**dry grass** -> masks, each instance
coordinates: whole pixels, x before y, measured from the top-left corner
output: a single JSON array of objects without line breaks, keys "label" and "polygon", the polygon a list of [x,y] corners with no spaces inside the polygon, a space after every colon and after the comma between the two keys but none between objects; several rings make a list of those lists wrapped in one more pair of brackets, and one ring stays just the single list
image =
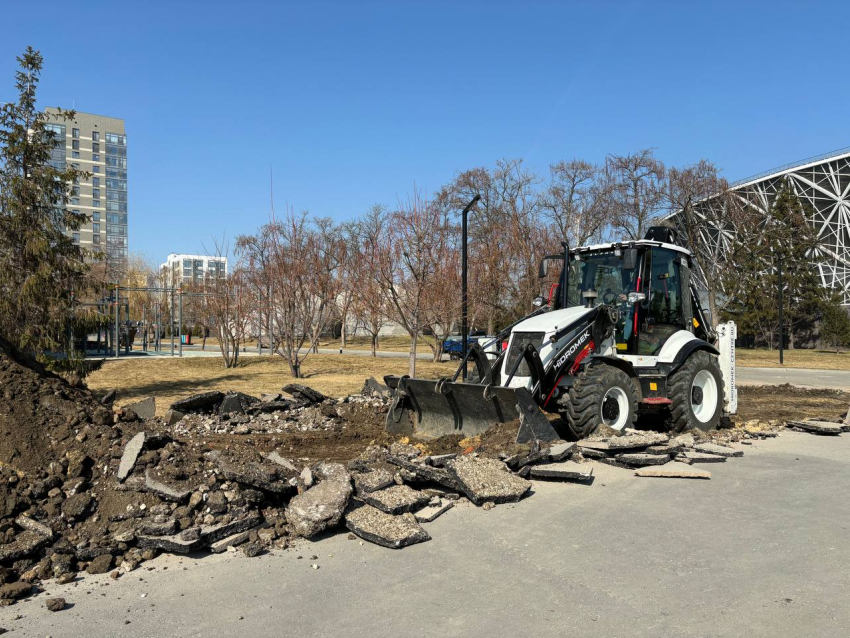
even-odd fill
[{"label": "dry grass", "polygon": [[[379,339],[378,350],[392,352],[410,352],[410,336],[387,336]],[[345,348],[351,350],[371,350],[371,341],[368,336],[347,337]],[[417,346],[417,353],[428,353],[433,352],[428,345],[429,340],[433,344],[433,337],[420,337]],[[323,339],[319,343],[320,348],[338,349],[342,343],[340,339]],[[216,337],[208,337],[206,341],[206,350],[217,349],[218,341]],[[250,347],[257,347],[257,339],[245,339],[244,344]],[[202,339],[198,337],[192,337],[192,345],[201,345]],[[164,338],[163,343],[167,346],[170,342],[169,338]],[[140,342],[137,339],[137,347]]]},{"label": "dry grass", "polygon": [[805,368],[827,370],[850,370],[850,353],[845,352],[838,354],[832,351],[812,350],[798,350],[784,351],[784,365],[780,367],[778,350],[754,349],[736,349],[736,362],[740,367],[799,368]]},{"label": "dry grass", "polygon": [[[280,356],[270,357],[246,357],[238,368],[224,369],[219,357],[205,357],[107,360],[102,367],[87,378],[88,386],[97,393],[113,388],[118,390],[117,404],[121,405],[152,394],[157,398],[157,414],[162,415],[171,403],[177,399],[195,393],[213,390],[228,391],[239,391],[256,396],[279,391],[282,386],[294,380],[285,361]],[[305,378],[300,381],[332,397],[337,397],[359,392],[366,378],[373,376],[380,380],[386,374],[407,374],[408,359],[376,358],[353,355],[314,355],[307,358],[303,368]],[[453,373],[456,367],[454,363],[437,363],[419,360],[417,364],[417,376],[438,378]]]},{"label": "dry grass", "polygon": [[[378,351],[399,352],[410,352],[410,336],[387,336],[379,338],[378,347]],[[371,350],[371,341],[369,337],[358,336],[346,338],[346,349],[355,350]],[[433,337],[420,337],[417,343],[417,352],[422,353],[430,353],[432,351],[427,342],[433,343]],[[320,348],[325,348],[338,349],[341,344],[341,339],[321,339],[319,345]]]}]

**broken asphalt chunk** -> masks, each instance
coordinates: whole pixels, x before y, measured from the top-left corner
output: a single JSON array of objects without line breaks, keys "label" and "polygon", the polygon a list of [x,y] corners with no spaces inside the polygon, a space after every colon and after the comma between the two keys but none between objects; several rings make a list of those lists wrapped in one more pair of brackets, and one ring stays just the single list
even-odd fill
[{"label": "broken asphalt chunk", "polygon": [[49,539],[53,539],[53,532],[51,528],[33,519],[26,515],[22,514],[15,519],[16,524],[23,529],[40,535]]},{"label": "broken asphalt chunk", "polygon": [[717,463],[726,461],[727,457],[704,453],[688,451],[688,452],[679,453],[675,458],[675,460],[684,462],[689,464],[696,463]]},{"label": "broken asphalt chunk", "polygon": [[625,453],[616,455],[615,459],[622,464],[632,467],[639,467],[657,465],[661,465],[666,463],[671,459],[668,455],[633,453]]},{"label": "broken asphalt chunk", "polygon": [[250,532],[248,531],[233,534],[211,544],[209,549],[213,553],[223,553],[230,547],[235,547],[248,540]]},{"label": "broken asphalt chunk", "polygon": [[530,469],[530,476],[534,478],[557,479],[566,480],[587,481],[592,477],[593,471],[592,466],[571,461],[561,461],[533,466]]},{"label": "broken asphalt chunk", "polygon": [[423,506],[429,502],[431,497],[427,494],[418,491],[406,485],[395,485],[385,489],[361,494],[359,498],[370,505],[390,514],[399,514],[410,512]]},{"label": "broken asphalt chunk", "polygon": [[844,429],[843,425],[839,423],[820,421],[788,421],[786,426],[803,430],[814,434],[831,435],[839,435]]},{"label": "broken asphalt chunk", "polygon": [[551,462],[557,462],[565,460],[571,456],[576,451],[577,447],[576,443],[572,442],[563,442],[552,445],[548,450],[547,457]]},{"label": "broken asphalt chunk", "polygon": [[734,448],[708,443],[696,443],[693,449],[697,452],[712,454],[719,456],[732,457],[739,457],[743,456],[743,451],[734,449]]},{"label": "broken asphalt chunk", "polygon": [[29,530],[25,530],[15,536],[12,542],[0,546],[0,562],[14,562],[31,554],[41,547],[49,542],[50,538],[41,534]]},{"label": "broken asphalt chunk", "polygon": [[503,463],[494,459],[486,459],[469,456],[462,456],[447,463],[447,468],[456,479],[462,491],[475,503],[479,505],[489,501],[495,503],[517,502],[532,487],[530,482],[509,472]]},{"label": "broken asphalt chunk", "polygon": [[412,514],[393,515],[381,511],[369,505],[362,505],[345,514],[345,525],[352,532],[367,541],[386,547],[396,549],[413,544],[430,540],[430,536],[421,526]]},{"label": "broken asphalt chunk", "polygon": [[164,536],[176,534],[177,529],[177,522],[174,518],[161,523],[150,521],[141,521],[136,532],[141,535],[154,536]]},{"label": "broken asphalt chunk", "polygon": [[296,398],[305,401],[309,404],[319,403],[325,400],[327,397],[320,392],[303,384],[293,383],[285,385],[281,390]]},{"label": "broken asphalt chunk", "polygon": [[173,487],[162,482],[151,476],[149,471],[146,471],[145,478],[144,489],[149,492],[165,500],[181,503],[187,500],[192,490]]},{"label": "broken asphalt chunk", "polygon": [[288,459],[282,456],[275,451],[272,451],[266,458],[270,461],[275,463],[279,465],[293,474],[294,476],[298,471],[294,464]]},{"label": "broken asphalt chunk", "polygon": [[171,426],[175,425],[183,419],[185,415],[184,413],[178,410],[173,409],[169,409],[164,416],[164,420],[167,426]]},{"label": "broken asphalt chunk", "polygon": [[447,462],[457,457],[457,453],[447,453],[449,454],[432,455],[427,458],[427,462],[431,465],[435,467],[444,467]]},{"label": "broken asphalt chunk", "polygon": [[267,468],[254,463],[240,463],[229,459],[217,451],[208,453],[208,457],[214,460],[226,479],[231,480],[263,490],[274,493],[285,493],[290,492],[295,488],[286,480],[282,480],[276,468]]},{"label": "broken asphalt chunk", "polygon": [[415,518],[419,523],[426,523],[431,522],[453,507],[455,502],[451,500],[433,499],[430,503],[413,514]]},{"label": "broken asphalt chunk", "polygon": [[286,509],[286,518],[295,533],[306,538],[310,538],[326,529],[336,526],[340,522],[352,491],[350,483],[341,481],[325,480],[295,496],[291,499]]},{"label": "broken asphalt chunk", "polygon": [[156,410],[155,399],[154,397],[148,397],[139,401],[123,406],[122,409],[126,411],[131,411],[137,415],[139,419],[146,420],[154,418]]},{"label": "broken asphalt chunk", "polygon": [[613,437],[608,440],[608,449],[615,451],[643,448],[652,445],[658,445],[668,442],[668,436],[662,433],[650,432],[637,434],[630,434],[625,436]]},{"label": "broken asphalt chunk", "polygon": [[197,412],[205,412],[215,410],[221,402],[224,396],[223,392],[217,391],[212,391],[193,395],[177,401],[171,404],[170,408],[184,413]]},{"label": "broken asphalt chunk", "polygon": [[382,468],[377,468],[368,472],[355,474],[353,478],[356,491],[359,494],[373,492],[377,490],[381,490],[390,486],[394,483],[394,478],[392,473]]},{"label": "broken asphalt chunk", "polygon": [[146,436],[144,432],[139,432],[126,445],[123,452],[116,475],[119,482],[123,482],[127,478],[134,468],[136,461],[144,446]]},{"label": "broken asphalt chunk", "polygon": [[261,514],[255,511],[248,514],[242,518],[239,518],[228,523],[224,523],[208,526],[202,526],[200,533],[200,540],[205,544],[212,544],[238,533],[246,532],[259,525],[263,522],[263,518]]},{"label": "broken asphalt chunk", "polygon": [[390,463],[401,468],[409,473],[409,482],[418,483],[436,483],[454,491],[460,491],[460,484],[454,475],[447,469],[410,461],[400,457],[392,456],[388,456],[386,460]]},{"label": "broken asphalt chunk", "polygon": [[201,549],[205,546],[203,540],[200,538],[193,540],[184,540],[178,535],[170,536],[137,536],[137,546],[141,549],[156,549],[170,553],[179,554],[187,554]]},{"label": "broken asphalt chunk", "polygon": [[373,377],[371,377],[365,380],[364,385],[360,393],[365,396],[375,396],[383,398],[388,398],[391,396],[392,392],[388,386],[381,383]]},{"label": "broken asphalt chunk", "polygon": [[712,475],[708,471],[696,469],[682,463],[669,462],[662,465],[653,466],[641,468],[635,471],[635,475],[641,477],[675,478],[698,479],[710,479]]}]

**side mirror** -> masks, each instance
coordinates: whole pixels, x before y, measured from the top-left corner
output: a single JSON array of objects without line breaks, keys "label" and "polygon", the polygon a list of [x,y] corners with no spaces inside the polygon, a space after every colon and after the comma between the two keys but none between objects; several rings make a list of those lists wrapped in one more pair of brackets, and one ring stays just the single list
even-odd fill
[{"label": "side mirror", "polygon": [[624,251],[623,256],[623,266],[624,270],[634,270],[637,266],[638,254],[638,250],[634,248],[629,248]]},{"label": "side mirror", "polygon": [[540,263],[539,268],[539,278],[543,279],[547,276],[549,269],[549,261],[555,260],[564,261],[564,255],[558,254],[553,255],[547,255],[543,257]]},{"label": "side mirror", "polygon": [[632,305],[645,300],[647,296],[643,293],[637,292],[630,292],[628,295],[628,303]]}]

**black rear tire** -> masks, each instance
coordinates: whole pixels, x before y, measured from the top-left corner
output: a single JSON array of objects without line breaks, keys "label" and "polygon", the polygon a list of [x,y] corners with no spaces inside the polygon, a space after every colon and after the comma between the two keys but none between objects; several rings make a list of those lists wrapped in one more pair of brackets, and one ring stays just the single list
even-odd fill
[{"label": "black rear tire", "polygon": [[606,364],[596,364],[586,368],[577,376],[571,389],[559,401],[562,416],[569,434],[576,440],[591,436],[600,425],[604,424],[617,430],[633,426],[637,413],[637,394],[631,379],[624,371]]},{"label": "black rear tire", "polygon": [[694,429],[705,431],[717,429],[723,414],[724,389],[721,371],[716,357],[704,351],[696,351],[685,362],[668,380],[668,391],[670,400],[671,428],[673,432],[679,433]]}]

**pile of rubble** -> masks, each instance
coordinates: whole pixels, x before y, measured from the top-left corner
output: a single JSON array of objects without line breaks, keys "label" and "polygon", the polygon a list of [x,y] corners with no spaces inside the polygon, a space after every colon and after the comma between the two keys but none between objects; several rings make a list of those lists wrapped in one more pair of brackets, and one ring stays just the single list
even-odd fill
[{"label": "pile of rubble", "polygon": [[111,573],[116,579],[163,551],[180,554],[234,550],[253,557],[267,549],[287,548],[296,538],[312,538],[337,530],[347,530],[365,540],[395,549],[431,539],[425,526],[464,500],[488,510],[500,503],[516,502],[529,493],[532,479],[592,483],[594,461],[631,469],[639,476],[709,478],[711,474],[692,466],[742,456],[741,446],[775,434],[781,424],[754,423],[705,436],[700,433],[672,437],[658,432],[627,431],[624,436],[595,437],[581,442],[515,443],[518,424],[496,426],[476,440],[461,440],[460,435],[423,443],[392,439],[382,430],[390,393],[371,379],[361,394],[335,400],[303,385],[289,384],[278,393],[255,397],[239,393],[205,392],[178,401],[159,419],[153,397],[119,409],[111,405],[115,392],[98,401],[87,389],[75,387],[4,350],[0,351],[0,386],[4,391],[0,417],[0,605],[38,592],[38,581],[51,578],[68,583],[81,573]]}]

